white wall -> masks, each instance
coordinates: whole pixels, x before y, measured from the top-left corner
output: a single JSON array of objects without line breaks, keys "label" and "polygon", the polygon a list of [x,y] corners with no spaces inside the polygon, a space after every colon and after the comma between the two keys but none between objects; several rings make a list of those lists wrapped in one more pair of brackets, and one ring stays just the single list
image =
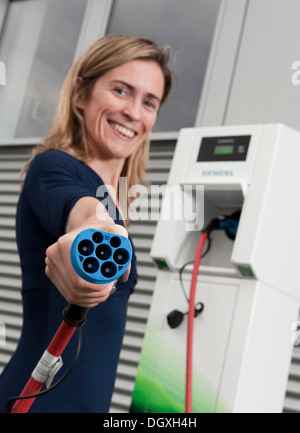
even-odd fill
[{"label": "white wall", "polygon": [[[300,15],[300,0],[250,0],[235,71],[234,72],[232,89],[229,96],[227,112],[225,114],[225,124],[242,123],[281,122],[300,130],[300,90],[299,73],[292,70],[292,66],[295,62],[300,60],[300,51],[299,47],[300,35],[299,19]],[[292,83],[293,73],[295,78]]]},{"label": "white wall", "polygon": [[[210,125],[281,122],[300,130],[300,71],[300,50],[299,46],[300,36],[299,18],[300,14],[300,0],[222,0],[223,12],[215,36],[215,40],[206,77],[206,83],[200,103],[197,125]],[[293,70],[293,66],[298,69]]]}]

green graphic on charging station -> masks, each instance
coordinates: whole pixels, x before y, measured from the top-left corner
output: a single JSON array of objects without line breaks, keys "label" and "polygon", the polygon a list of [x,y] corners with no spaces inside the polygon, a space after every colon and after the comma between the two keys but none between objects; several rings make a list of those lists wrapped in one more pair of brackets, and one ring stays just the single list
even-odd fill
[{"label": "green graphic on charging station", "polygon": [[[185,413],[185,358],[184,353],[161,337],[159,332],[154,325],[148,322],[147,330],[145,338],[134,389],[130,412],[137,413]],[[217,390],[194,368],[193,372],[195,385],[193,388],[193,412],[198,413],[211,413],[215,411]],[[230,409],[224,402],[221,406],[223,412],[230,412]]]}]

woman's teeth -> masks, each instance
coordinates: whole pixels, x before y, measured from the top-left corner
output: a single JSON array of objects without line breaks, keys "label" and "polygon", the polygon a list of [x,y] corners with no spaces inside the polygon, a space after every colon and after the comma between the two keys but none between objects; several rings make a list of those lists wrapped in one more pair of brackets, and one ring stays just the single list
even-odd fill
[{"label": "woman's teeth", "polygon": [[126,128],[125,127],[118,124],[112,124],[113,128],[115,129],[123,135],[127,137],[132,138],[134,136],[134,132],[133,131]]}]

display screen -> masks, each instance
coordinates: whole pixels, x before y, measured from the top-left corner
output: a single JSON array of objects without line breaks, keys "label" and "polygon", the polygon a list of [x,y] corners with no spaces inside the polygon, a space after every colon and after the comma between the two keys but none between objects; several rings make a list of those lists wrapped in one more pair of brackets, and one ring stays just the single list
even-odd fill
[{"label": "display screen", "polygon": [[214,155],[229,155],[233,154],[234,148],[234,146],[232,145],[217,145],[214,149]]},{"label": "display screen", "polygon": [[245,135],[241,136],[225,136],[203,137],[201,139],[200,147],[197,159],[198,162],[204,161],[202,162],[235,161],[244,161],[246,160],[251,137],[250,135]]}]

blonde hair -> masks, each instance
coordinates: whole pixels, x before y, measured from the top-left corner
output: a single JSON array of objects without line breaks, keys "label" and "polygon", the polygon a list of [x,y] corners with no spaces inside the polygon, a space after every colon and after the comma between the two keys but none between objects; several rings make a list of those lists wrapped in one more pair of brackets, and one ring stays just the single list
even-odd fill
[{"label": "blonde hair", "polygon": [[[76,157],[80,160],[86,162],[92,157],[87,141],[82,112],[75,104],[79,97],[87,101],[92,92],[94,85],[98,78],[114,68],[132,60],[145,60],[157,62],[163,73],[165,84],[161,104],[164,103],[171,90],[172,84],[172,74],[168,66],[170,51],[168,47],[160,48],[153,42],[145,38],[116,35],[108,35],[95,42],[72,66],[66,78],[62,87],[55,118],[51,129],[42,144],[33,149],[31,158],[22,171],[22,175],[26,172],[33,157],[37,154],[52,149],[59,149],[67,152],[73,149],[76,153]],[[127,189],[133,185],[145,181],[145,173],[148,161],[149,149],[149,137],[125,161],[121,175],[127,177]],[[78,87],[78,77],[81,77],[82,84]],[[130,203],[130,198],[128,198],[128,206]]]}]

